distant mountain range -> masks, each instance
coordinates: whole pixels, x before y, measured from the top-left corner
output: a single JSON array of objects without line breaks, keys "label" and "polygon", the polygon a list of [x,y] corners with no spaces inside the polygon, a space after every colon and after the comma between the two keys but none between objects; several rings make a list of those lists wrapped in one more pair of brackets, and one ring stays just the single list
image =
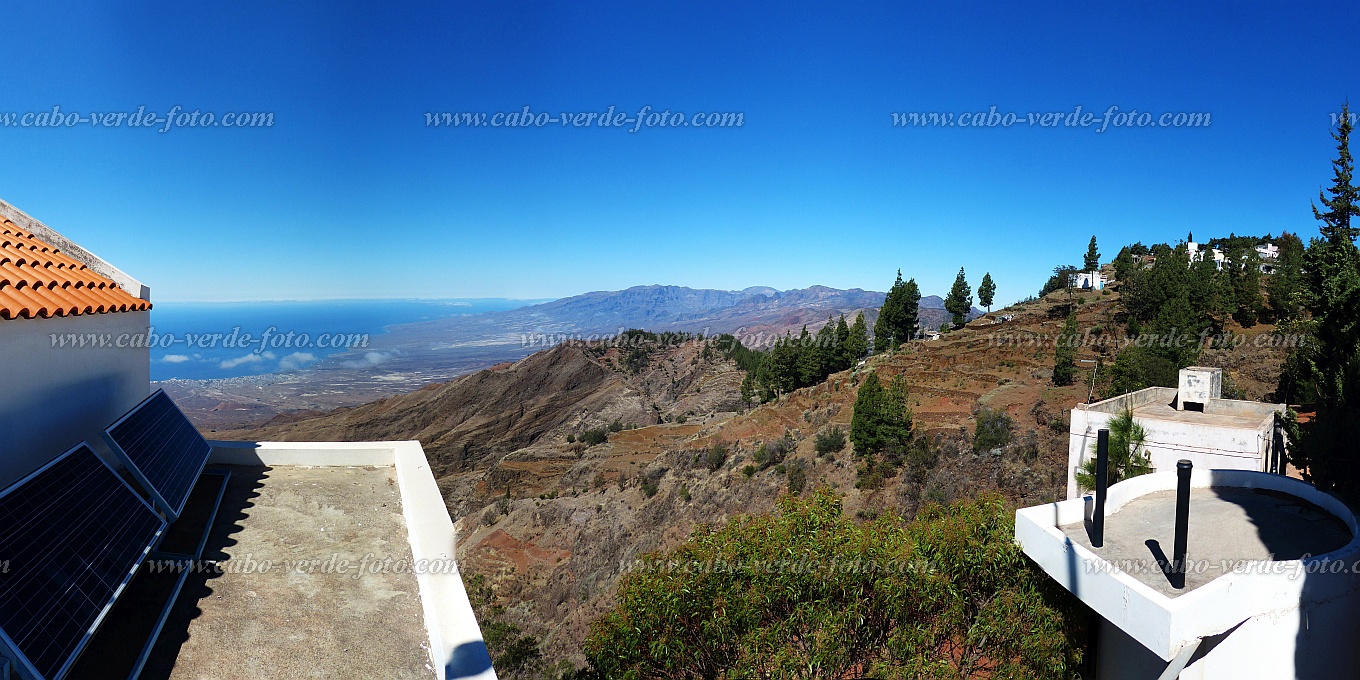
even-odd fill
[{"label": "distant mountain range", "polygon": [[[203,428],[231,428],[257,423],[284,410],[320,410],[360,404],[381,397],[408,392],[434,382],[444,381],[499,363],[518,360],[568,339],[598,339],[636,328],[654,331],[682,331],[707,334],[732,333],[749,346],[763,348],[785,333],[797,334],[804,325],[814,332],[829,318],[843,314],[850,320],[863,311],[871,329],[886,294],[858,289],[843,290],[820,286],[782,291],[762,286],[730,291],[648,284],[619,291],[598,291],[506,311],[454,316],[431,321],[390,326],[384,334],[373,336],[367,347],[327,357],[308,368],[295,372],[219,380],[175,380],[164,384]],[[938,295],[921,299],[921,328],[934,329],[949,318]]]}]

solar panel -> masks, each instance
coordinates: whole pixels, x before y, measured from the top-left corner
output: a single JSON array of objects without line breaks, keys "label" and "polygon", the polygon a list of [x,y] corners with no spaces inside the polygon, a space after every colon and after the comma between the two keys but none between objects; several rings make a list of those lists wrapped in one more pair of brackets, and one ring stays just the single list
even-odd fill
[{"label": "solar panel", "polygon": [[197,479],[207,462],[211,447],[187,418],[163,390],[158,390],[104,432],[103,437],[133,475],[152,496],[153,502],[167,514],[172,522],[178,518]]},{"label": "solar panel", "polygon": [[25,675],[47,680],[58,680],[65,675],[166,526],[166,522],[84,442],[0,493],[0,584],[0,639]]}]

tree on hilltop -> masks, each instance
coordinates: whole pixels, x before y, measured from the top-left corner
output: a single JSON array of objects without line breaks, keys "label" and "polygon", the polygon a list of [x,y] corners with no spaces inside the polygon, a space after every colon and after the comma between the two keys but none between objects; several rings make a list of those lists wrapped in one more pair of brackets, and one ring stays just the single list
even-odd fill
[{"label": "tree on hilltop", "polygon": [[996,289],[994,282],[988,271],[984,276],[978,288],[978,303],[987,308],[988,313],[990,313]]},{"label": "tree on hilltop", "polygon": [[908,341],[915,335],[919,320],[919,311],[920,291],[914,279],[903,282],[901,271],[898,270],[897,278],[886,296],[874,328],[874,352],[879,353],[893,349]]},{"label": "tree on hilltop", "polygon": [[954,327],[963,327],[967,316],[971,311],[973,301],[971,288],[966,280],[964,268],[961,267],[948,295],[945,300],[945,309],[952,314]]},{"label": "tree on hilltop", "polygon": [[1084,271],[1093,272],[1099,270],[1099,262],[1100,254],[1097,248],[1097,238],[1093,235],[1090,240],[1087,251],[1084,257]]},{"label": "tree on hilltop", "polygon": [[869,346],[869,340],[867,324],[863,312],[860,312],[848,330],[848,335],[844,345],[844,350],[847,363],[852,366],[868,354]]}]

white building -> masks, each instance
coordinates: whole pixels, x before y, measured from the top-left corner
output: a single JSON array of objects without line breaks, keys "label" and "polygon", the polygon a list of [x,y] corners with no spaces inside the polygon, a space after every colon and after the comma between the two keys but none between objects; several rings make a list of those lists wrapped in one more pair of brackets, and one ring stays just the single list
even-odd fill
[{"label": "white building", "polygon": [[[52,633],[16,639],[0,626],[0,679],[33,680],[43,675],[23,649],[60,648],[60,657],[40,661],[66,677],[129,677],[147,664],[169,670],[169,678],[273,676],[280,673],[314,677],[423,677],[495,680],[496,676],[455,560],[456,534],[441,493],[419,441],[351,443],[211,443],[207,464],[232,471],[209,511],[155,514],[169,528],[139,554],[109,602],[83,599],[86,606],[104,607],[92,626],[75,626],[76,616],[63,609],[42,610],[43,630],[83,635],[78,647],[55,643]],[[24,484],[54,468],[47,463],[85,443],[126,481],[135,502],[151,493],[106,445],[101,433],[150,394],[148,333],[150,289],[27,215],[0,200],[0,490],[0,497],[33,489]],[[0,621],[32,632],[34,593],[84,594],[77,583],[107,582],[113,552],[94,542],[63,542],[75,515],[115,506],[67,498],[61,515],[40,526],[0,522],[0,573],[12,573],[10,552],[36,540],[68,546],[97,546],[91,559],[67,562],[38,589],[0,577]],[[162,571],[146,566],[190,553],[166,549],[167,537],[183,536],[189,525],[203,530],[192,570]],[[187,621],[170,615],[177,601],[195,612]],[[192,573],[199,586],[180,590]]]},{"label": "white building", "polygon": [[1204,260],[1206,256],[1211,258],[1214,263],[1217,270],[1221,271],[1226,261],[1226,257],[1223,252],[1218,249],[1208,249],[1202,244],[1191,241],[1187,243],[1187,249],[1190,262],[1195,262]]},{"label": "white building", "polygon": [[[1220,249],[1208,249],[1202,244],[1191,241],[1186,244],[1190,262],[1202,261],[1206,257],[1211,257],[1215,264],[1216,270],[1221,271],[1227,263],[1231,261]],[[1274,274],[1279,256],[1279,247],[1275,244],[1265,244],[1254,247],[1261,260],[1260,271],[1265,274]]]},{"label": "white building", "polygon": [[[0,343],[5,355],[0,368],[0,489],[83,440],[100,449],[99,431],[149,395],[149,352],[144,343],[149,324],[150,289],[7,203],[0,201]],[[122,348],[114,345],[117,338],[125,338]],[[132,346],[139,335],[142,347]]]},{"label": "white building", "polygon": [[1199,468],[1263,471],[1279,471],[1282,467],[1284,433],[1275,416],[1285,411],[1286,405],[1226,399],[1221,398],[1222,368],[1190,367],[1181,370],[1179,389],[1154,387],[1091,404],[1079,404],[1072,408],[1069,438],[1068,499],[1081,495],[1075,480],[1075,471],[1084,461],[1093,456],[1098,431],[1125,410],[1131,411],[1135,420],[1147,432],[1146,453],[1156,470],[1174,470],[1177,460],[1189,459]]},{"label": "white building", "polygon": [[1103,275],[1096,270],[1091,272],[1079,272],[1074,275],[1073,284],[1075,288],[1086,290],[1103,290],[1106,284],[1106,281]]}]

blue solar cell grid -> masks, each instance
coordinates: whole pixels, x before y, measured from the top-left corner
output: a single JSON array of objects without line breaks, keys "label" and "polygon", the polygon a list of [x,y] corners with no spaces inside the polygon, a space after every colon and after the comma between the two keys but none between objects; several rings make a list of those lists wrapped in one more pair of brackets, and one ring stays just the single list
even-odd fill
[{"label": "blue solar cell grid", "polygon": [[152,496],[154,501],[173,521],[178,518],[197,479],[206,465],[211,448],[198,431],[163,390],[158,390],[103,433],[104,438],[130,471]]},{"label": "blue solar cell grid", "polygon": [[48,680],[58,680],[64,676],[166,526],[166,521],[84,443],[65,453],[0,494],[0,586],[0,642],[9,647],[26,673]]}]

